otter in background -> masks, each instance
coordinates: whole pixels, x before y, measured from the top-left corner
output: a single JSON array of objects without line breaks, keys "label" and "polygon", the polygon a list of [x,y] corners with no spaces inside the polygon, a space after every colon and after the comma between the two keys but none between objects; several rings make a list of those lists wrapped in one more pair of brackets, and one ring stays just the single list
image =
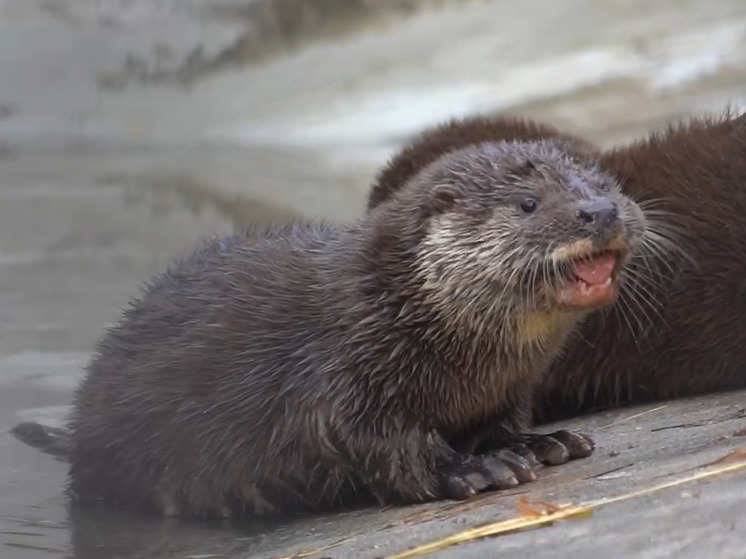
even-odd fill
[{"label": "otter in background", "polygon": [[[666,128],[634,143],[599,154],[601,166],[621,183],[623,191],[643,207],[652,234],[659,242],[642,247],[640,257],[630,264],[630,278],[615,305],[592,314],[551,365],[536,396],[535,414],[539,421],[550,421],[601,408],[746,388],[746,116],[727,113],[720,115],[705,115]],[[544,138],[572,138],[553,127],[521,119],[474,117],[445,124],[423,132],[396,155],[379,175],[369,195],[369,211],[391,195],[423,165],[447,152],[489,141]],[[595,148],[586,143],[585,148],[593,152]]]}]

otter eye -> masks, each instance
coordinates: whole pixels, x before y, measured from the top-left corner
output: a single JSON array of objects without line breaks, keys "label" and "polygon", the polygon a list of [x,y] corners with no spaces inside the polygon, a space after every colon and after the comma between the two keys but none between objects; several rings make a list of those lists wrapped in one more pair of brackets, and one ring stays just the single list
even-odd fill
[{"label": "otter eye", "polygon": [[520,208],[523,213],[527,214],[531,214],[535,212],[538,207],[538,203],[535,199],[531,198],[526,198],[520,202]]}]

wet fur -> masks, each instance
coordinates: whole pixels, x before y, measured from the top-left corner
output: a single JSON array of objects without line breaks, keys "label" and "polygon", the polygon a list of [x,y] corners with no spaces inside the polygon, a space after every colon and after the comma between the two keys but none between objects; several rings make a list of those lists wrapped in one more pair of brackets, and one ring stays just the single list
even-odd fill
[{"label": "wet fur", "polygon": [[[639,234],[640,224],[612,181],[590,161],[578,162],[549,141],[535,144],[488,145],[449,157],[421,171],[355,225],[338,230],[325,225],[299,224],[211,239],[152,281],[103,339],[73,400],[70,496],[77,501],[101,500],[131,507],[155,508],[166,514],[228,515],[237,512],[271,513],[321,509],[371,499],[386,503],[416,502],[443,497],[443,480],[451,470],[465,467],[462,454],[481,444],[503,445],[530,424],[531,388],[583,314],[558,312],[549,304],[540,258],[561,244],[583,238],[569,203],[589,192],[620,199],[623,222]],[[533,231],[502,197],[539,188],[566,202],[546,211],[546,225],[557,233],[534,237],[534,247],[511,255],[518,230]]]},{"label": "wet fur", "polygon": [[[536,398],[536,417],[548,421],[600,408],[746,388],[746,118],[728,111],[720,115],[705,115],[669,127],[635,143],[600,154],[601,166],[619,180],[625,193],[644,206],[651,231],[656,232],[629,267],[630,277],[616,306],[592,314],[551,365]],[[402,182],[424,164],[451,150],[489,140],[571,137],[550,126],[526,120],[478,117],[441,126],[425,132],[402,150],[380,174],[369,196],[369,209],[391,196]]]}]

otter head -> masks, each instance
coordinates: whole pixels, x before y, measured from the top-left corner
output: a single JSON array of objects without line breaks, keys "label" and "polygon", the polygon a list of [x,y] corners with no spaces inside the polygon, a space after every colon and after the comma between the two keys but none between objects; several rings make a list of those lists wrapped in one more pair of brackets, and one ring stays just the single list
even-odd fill
[{"label": "otter head", "polygon": [[540,141],[483,143],[448,153],[421,170],[375,212],[387,213],[391,233],[412,240],[414,224],[418,224],[417,246],[401,247],[413,255],[411,264],[419,279],[418,288],[446,309],[486,318],[491,314],[509,309],[521,314],[586,312],[612,303],[618,295],[625,263],[645,232],[645,221],[639,206],[622,194],[614,178],[600,170],[593,159],[569,154],[561,140]]}]

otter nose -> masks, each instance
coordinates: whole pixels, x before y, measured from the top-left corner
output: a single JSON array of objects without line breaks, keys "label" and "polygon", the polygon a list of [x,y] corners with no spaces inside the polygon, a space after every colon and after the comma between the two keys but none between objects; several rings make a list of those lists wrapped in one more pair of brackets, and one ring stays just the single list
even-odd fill
[{"label": "otter nose", "polygon": [[612,226],[616,221],[618,217],[618,211],[616,205],[611,201],[604,199],[594,199],[596,200],[584,201],[579,203],[576,214],[581,223],[595,232],[600,232]]}]

